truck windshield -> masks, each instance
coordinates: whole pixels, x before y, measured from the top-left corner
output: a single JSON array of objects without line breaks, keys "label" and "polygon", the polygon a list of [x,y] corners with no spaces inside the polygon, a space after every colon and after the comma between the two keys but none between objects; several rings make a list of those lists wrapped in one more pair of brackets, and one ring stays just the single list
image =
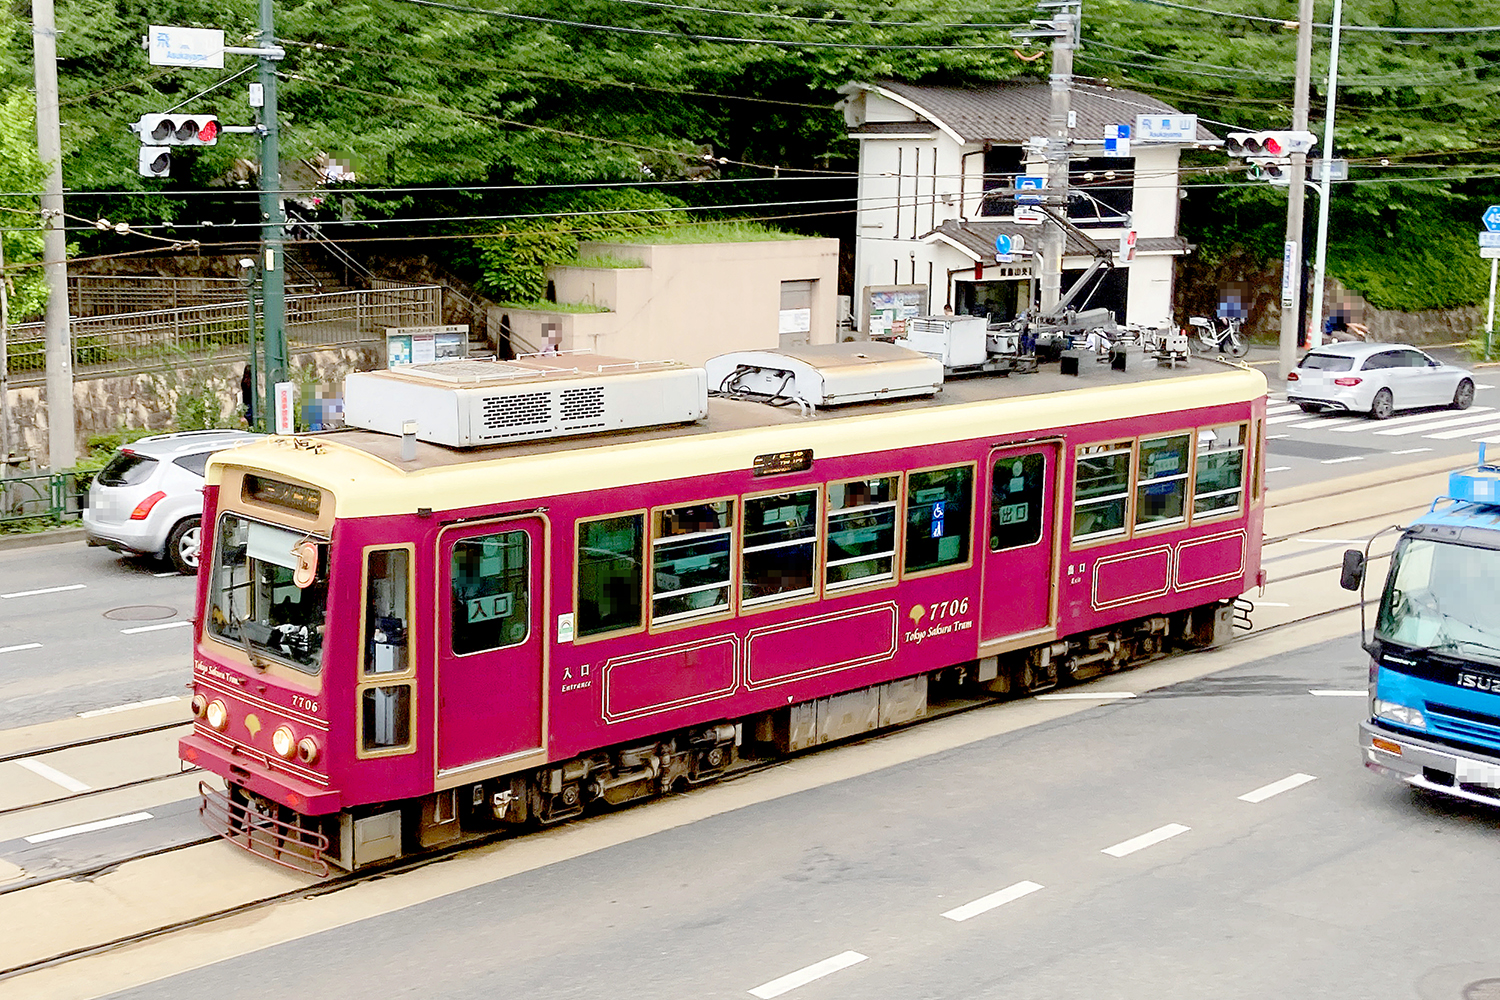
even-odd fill
[{"label": "truck windshield", "polygon": [[[207,627],[210,633],[244,649],[254,665],[262,668],[267,664],[261,653],[311,675],[319,672],[327,603],[327,545],[300,532],[225,513],[219,518],[215,541]],[[297,583],[301,563],[303,586]]]},{"label": "truck windshield", "polygon": [[1407,536],[1395,548],[1392,567],[1376,624],[1377,638],[1419,649],[1443,649],[1459,655],[1500,662],[1500,550],[1485,549]]}]

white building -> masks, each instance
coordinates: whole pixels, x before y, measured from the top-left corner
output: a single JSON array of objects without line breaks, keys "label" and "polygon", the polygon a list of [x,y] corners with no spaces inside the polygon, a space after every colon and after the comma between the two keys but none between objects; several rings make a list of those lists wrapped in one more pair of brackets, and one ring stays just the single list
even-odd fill
[{"label": "white building", "polygon": [[[854,282],[855,319],[866,333],[888,329],[892,317],[953,307],[956,312],[1011,318],[1034,302],[1039,277],[1033,269],[1043,227],[1010,199],[1016,175],[1046,176],[1040,146],[1030,141],[1047,133],[1051,102],[1049,84],[1028,81],[994,84],[974,89],[894,83],[852,83],[840,88],[849,135],[861,141]],[[1179,114],[1169,106],[1147,95],[1077,80],[1072,93],[1069,218],[1094,244],[1069,234],[1064,258],[1063,294],[1095,260],[1098,249],[1119,250],[1123,233],[1136,232],[1135,257],[1104,273],[1090,296],[1075,305],[1110,308],[1121,322],[1148,323],[1172,317],[1174,259],[1192,249],[1178,234],[1180,144],[1134,142],[1125,156],[1105,156],[1104,139],[1107,126],[1134,125],[1138,114]],[[997,261],[996,236],[1006,236],[1022,250],[1009,261]],[[1197,142],[1215,142],[1213,134],[1199,126]]]}]

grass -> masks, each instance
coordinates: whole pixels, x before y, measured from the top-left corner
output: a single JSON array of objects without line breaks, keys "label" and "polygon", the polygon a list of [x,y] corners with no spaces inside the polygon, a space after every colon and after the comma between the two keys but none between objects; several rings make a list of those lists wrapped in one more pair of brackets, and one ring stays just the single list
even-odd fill
[{"label": "grass", "polygon": [[533,300],[531,301],[509,301],[500,303],[501,308],[508,309],[542,312],[587,314],[592,313],[606,313],[612,311],[607,308],[587,303],[578,303],[554,302],[543,300]]},{"label": "grass", "polygon": [[606,269],[631,269],[644,267],[644,263],[637,259],[622,257],[607,253],[592,253],[586,254],[580,253],[576,259],[558,266]]},{"label": "grass", "polygon": [[797,234],[780,231],[760,224],[747,222],[712,222],[701,225],[686,225],[642,232],[622,238],[618,242],[651,245],[670,245],[704,243],[756,242],[801,239],[806,238]]}]

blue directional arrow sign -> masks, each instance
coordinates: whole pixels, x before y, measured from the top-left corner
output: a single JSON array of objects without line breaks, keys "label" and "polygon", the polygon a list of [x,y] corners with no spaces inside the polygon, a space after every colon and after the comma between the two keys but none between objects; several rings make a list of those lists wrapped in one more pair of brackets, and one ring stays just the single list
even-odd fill
[{"label": "blue directional arrow sign", "polygon": [[1500,231],[1500,205],[1492,205],[1487,208],[1482,217],[1482,221],[1488,231]]},{"label": "blue directional arrow sign", "polygon": [[1012,239],[1009,235],[1003,234],[998,234],[995,239],[995,251],[997,255],[1007,255],[1012,253]]}]

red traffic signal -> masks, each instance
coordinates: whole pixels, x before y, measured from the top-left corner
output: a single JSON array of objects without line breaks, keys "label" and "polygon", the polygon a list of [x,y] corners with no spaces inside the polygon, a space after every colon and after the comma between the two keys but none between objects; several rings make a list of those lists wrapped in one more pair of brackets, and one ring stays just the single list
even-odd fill
[{"label": "red traffic signal", "polygon": [[146,114],[130,127],[141,137],[142,141],[158,146],[179,145],[215,145],[221,128],[215,115],[177,113],[162,114]]}]

